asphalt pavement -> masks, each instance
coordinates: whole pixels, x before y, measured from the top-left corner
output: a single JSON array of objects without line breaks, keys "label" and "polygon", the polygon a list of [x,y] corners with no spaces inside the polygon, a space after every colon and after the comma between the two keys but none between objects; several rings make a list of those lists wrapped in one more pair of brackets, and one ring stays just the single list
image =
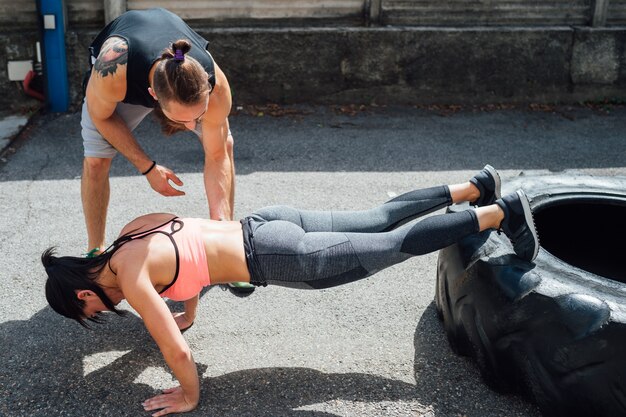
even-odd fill
[{"label": "asphalt pavement", "polygon": [[[437,253],[415,258],[356,283],[321,291],[301,291],[277,287],[259,288],[248,298],[239,298],[217,287],[203,291],[195,326],[185,333],[200,370],[202,402],[189,416],[318,416],[420,416],[454,417],[539,416],[537,408],[519,395],[497,393],[485,385],[473,360],[452,353],[434,307]],[[339,210],[369,208],[413,188],[465,181],[487,162],[499,169],[505,181],[522,173],[571,170],[596,175],[626,175],[626,107],[572,106],[510,109],[380,107],[356,108],[322,107],[244,108],[229,118],[235,141],[237,183],[235,212],[237,219],[265,205],[286,204],[302,208]],[[111,317],[93,332],[52,312],[44,297],[44,272],[39,259],[44,248],[57,245],[59,253],[78,255],[87,250],[80,195],[82,156],[79,114],[39,116],[32,121],[0,164],[0,411],[0,416],[145,416],[140,402],[175,383],[158,350],[137,316]],[[203,150],[192,134],[163,137],[153,120],[146,120],[136,132],[142,146],[157,162],[174,170],[184,182],[185,197],[166,198],[156,194],[126,160],[118,156],[113,163],[107,237],[111,242],[122,226],[135,217],[148,212],[171,212],[186,216],[208,216],[202,176]]]}]

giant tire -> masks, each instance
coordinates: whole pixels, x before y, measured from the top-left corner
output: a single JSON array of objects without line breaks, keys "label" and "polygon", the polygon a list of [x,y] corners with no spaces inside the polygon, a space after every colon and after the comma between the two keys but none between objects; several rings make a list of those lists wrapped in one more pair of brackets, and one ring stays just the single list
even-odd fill
[{"label": "giant tire", "polygon": [[[516,257],[506,237],[493,231],[488,231],[469,237],[439,252],[436,297],[436,305],[453,351],[474,357],[484,379],[494,389],[502,392],[521,391],[535,401],[545,416],[626,416],[626,177],[595,177],[565,173],[560,175],[520,176],[505,185],[504,193],[521,187],[529,195],[542,248],[533,264]],[[450,211],[466,210],[468,206],[451,206]]]}]

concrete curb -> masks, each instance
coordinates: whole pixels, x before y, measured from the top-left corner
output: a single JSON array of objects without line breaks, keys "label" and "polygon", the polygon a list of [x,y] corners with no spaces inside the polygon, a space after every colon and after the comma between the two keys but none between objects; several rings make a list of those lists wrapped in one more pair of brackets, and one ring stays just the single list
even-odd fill
[{"label": "concrete curb", "polygon": [[14,151],[14,145],[31,124],[32,120],[41,112],[37,111],[28,115],[9,113],[0,114],[0,160],[4,161],[6,155],[10,152]]}]

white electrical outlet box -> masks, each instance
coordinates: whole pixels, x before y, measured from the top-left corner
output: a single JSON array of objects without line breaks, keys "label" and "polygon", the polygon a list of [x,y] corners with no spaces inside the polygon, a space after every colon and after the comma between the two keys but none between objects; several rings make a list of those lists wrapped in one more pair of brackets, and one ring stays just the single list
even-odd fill
[{"label": "white electrical outlet box", "polygon": [[44,29],[51,30],[55,30],[56,28],[56,24],[55,15],[53,14],[47,14],[43,16],[44,20]]},{"label": "white electrical outlet box", "polygon": [[23,81],[27,73],[32,70],[33,66],[31,60],[27,60],[23,61],[8,61],[8,76],[10,81]]}]

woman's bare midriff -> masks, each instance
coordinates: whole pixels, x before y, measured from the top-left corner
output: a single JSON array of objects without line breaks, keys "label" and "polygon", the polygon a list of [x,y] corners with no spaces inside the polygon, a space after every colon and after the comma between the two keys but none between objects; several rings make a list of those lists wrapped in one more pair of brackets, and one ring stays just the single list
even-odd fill
[{"label": "woman's bare midriff", "polygon": [[237,221],[221,221],[203,220],[200,224],[206,252],[208,265],[212,284],[221,284],[231,282],[250,282],[250,277],[247,266],[243,242],[243,237],[241,224]]}]

